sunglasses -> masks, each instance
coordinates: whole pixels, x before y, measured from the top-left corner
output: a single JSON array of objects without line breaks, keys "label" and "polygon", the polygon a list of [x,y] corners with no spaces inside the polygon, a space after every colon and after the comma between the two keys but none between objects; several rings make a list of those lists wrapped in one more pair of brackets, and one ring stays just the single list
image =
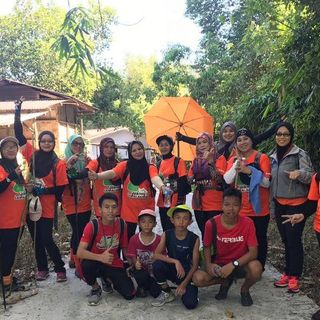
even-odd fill
[{"label": "sunglasses", "polygon": [[73,141],[72,144],[74,146],[79,146],[83,147],[84,145],[84,143],[82,142]]},{"label": "sunglasses", "polygon": [[289,133],[285,133],[280,132],[276,133],[276,136],[279,137],[283,136],[284,137],[289,137],[292,135]]}]

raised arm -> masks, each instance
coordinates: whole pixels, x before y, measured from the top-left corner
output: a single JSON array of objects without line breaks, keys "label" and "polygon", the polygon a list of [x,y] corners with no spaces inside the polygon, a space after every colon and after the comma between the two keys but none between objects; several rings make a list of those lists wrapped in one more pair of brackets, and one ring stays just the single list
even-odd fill
[{"label": "raised arm", "polygon": [[16,101],[15,104],[15,110],[14,125],[14,129],[15,135],[19,142],[20,147],[26,145],[27,141],[23,133],[23,129],[21,121],[21,109],[22,103],[23,101],[21,96],[20,100]]}]

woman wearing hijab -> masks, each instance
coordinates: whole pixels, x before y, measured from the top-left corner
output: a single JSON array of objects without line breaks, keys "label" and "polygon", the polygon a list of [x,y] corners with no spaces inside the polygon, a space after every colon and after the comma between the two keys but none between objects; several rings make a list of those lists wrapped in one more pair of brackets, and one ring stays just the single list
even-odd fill
[{"label": "woman wearing hijab", "polygon": [[236,148],[237,156],[234,156],[229,159],[226,172],[224,178],[227,184],[232,184],[242,192],[242,207],[240,212],[240,216],[247,216],[251,218],[255,224],[256,234],[258,242],[258,259],[264,268],[267,255],[267,232],[270,216],[269,203],[270,169],[270,161],[267,155],[259,152],[253,148],[253,142],[254,138],[252,133],[249,129],[243,128],[238,130],[236,141]]},{"label": "woman wearing hijab", "polygon": [[157,168],[153,165],[149,165],[145,157],[145,152],[143,144],[139,141],[131,141],[128,146],[128,150],[129,160],[118,163],[113,169],[98,173],[92,170],[89,173],[90,180],[113,179],[117,178],[122,180],[123,186],[122,199],[121,218],[127,223],[128,239],[129,239],[135,234],[139,212],[144,209],[149,209],[154,210],[155,204],[154,191],[152,185],[153,184],[159,189],[165,189],[164,183],[158,175]]},{"label": "woman wearing hijab", "polygon": [[39,146],[39,150],[34,150],[31,144],[28,143],[24,135],[20,118],[21,110],[21,104],[17,104],[15,112],[15,120],[14,124],[15,134],[19,142],[21,152],[29,164],[32,181],[27,187],[28,192],[32,192],[33,195],[39,197],[42,208],[41,218],[36,223],[36,239],[34,239],[35,232],[34,227],[34,222],[30,220],[29,214],[27,217],[27,225],[33,240],[35,240],[36,258],[38,271],[35,278],[39,281],[44,280],[49,277],[49,271],[47,257],[47,252],[54,263],[54,269],[57,275],[56,282],[63,282],[67,280],[63,261],[59,249],[55,243],[52,236],[52,232],[55,213],[57,209],[57,201],[60,200],[65,186],[68,182],[65,162],[59,159],[54,151],[55,143],[55,137],[53,133],[49,131],[44,131],[40,133],[38,138]]},{"label": "woman wearing hijab", "polygon": [[84,151],[85,144],[83,138],[77,134],[73,134],[68,140],[65,150],[65,158],[67,169],[69,184],[65,189],[62,196],[62,204],[63,210],[72,228],[72,233],[70,243],[70,259],[69,266],[74,268],[74,263],[77,263],[76,254],[80,239],[82,235],[84,228],[89,221],[91,216],[91,193],[90,182],[87,177],[81,178],[76,177],[84,170],[89,160]]},{"label": "woman wearing hijab", "polygon": [[[219,141],[217,141],[215,145],[216,151],[218,155],[224,155],[227,161],[231,157],[235,155],[235,149],[237,129],[235,123],[231,121],[227,121],[221,126],[219,134]],[[266,131],[253,137],[254,146],[256,146],[273,135],[278,124],[278,122]],[[182,135],[181,133],[177,132],[176,134],[177,140],[183,141],[192,145],[196,145],[196,138],[192,138],[187,136]]]},{"label": "woman wearing hijab", "polygon": [[18,141],[16,138],[8,136],[0,141],[0,152],[1,156],[0,161],[0,202],[2,207],[0,217],[0,256],[1,272],[3,283],[6,289],[10,290],[11,285],[13,291],[19,290],[21,288],[16,278],[12,278],[12,269],[16,253],[20,228],[23,223],[24,212],[26,208],[26,191],[24,187],[24,179],[21,173],[21,170],[17,162],[18,145]]},{"label": "woman wearing hijab", "polygon": [[223,183],[223,175],[225,172],[227,163],[224,155],[220,155],[215,152],[212,136],[205,132],[203,132],[197,137],[196,152],[196,157],[193,161],[188,174],[190,181],[194,180],[196,187],[194,191],[192,204],[194,211],[197,223],[203,237],[206,222],[211,218],[221,213],[222,209]]},{"label": "woman wearing hijab", "polygon": [[166,207],[164,201],[164,195],[161,190],[158,199],[157,205],[159,209],[160,216],[163,232],[174,227],[172,223],[167,215],[167,211],[172,207],[174,207],[178,204],[184,204],[186,194],[192,191],[187,183],[187,177],[185,161],[179,157],[175,157],[172,153],[174,145],[173,139],[166,135],[162,135],[157,138],[156,142],[159,148],[161,155],[161,161],[157,165],[159,171],[159,175],[163,181],[166,186],[169,184],[172,191],[170,206]]},{"label": "woman wearing hijab", "polygon": [[[305,223],[305,219],[299,222],[291,221],[290,216],[300,213],[307,214],[307,200],[310,182],[313,174],[313,170],[310,158],[305,151],[298,147],[293,143],[294,133],[294,128],[290,123],[284,122],[278,126],[275,137],[276,145],[276,151],[271,155],[272,165],[271,196],[274,208],[275,218],[280,235],[285,247],[285,260],[286,264],[284,272],[278,281],[274,283],[276,287],[288,287],[289,292],[295,293],[299,292],[299,279],[303,270],[303,260],[304,254],[302,240],[301,239]],[[288,217],[291,223],[284,223]]]},{"label": "woman wearing hijab", "polygon": [[[110,170],[114,168],[119,162],[116,158],[116,145],[114,140],[110,137],[106,137],[100,141],[100,147],[99,145],[100,152],[99,156],[96,160],[92,160],[86,165],[87,171],[90,170],[98,173]],[[94,212],[96,216],[100,216],[99,204],[99,200],[101,196],[105,193],[112,193],[116,195],[118,199],[118,204],[119,212],[121,209],[121,179],[117,178],[113,179],[109,179],[105,178],[107,179],[98,180],[94,182],[93,190],[93,194]]]}]

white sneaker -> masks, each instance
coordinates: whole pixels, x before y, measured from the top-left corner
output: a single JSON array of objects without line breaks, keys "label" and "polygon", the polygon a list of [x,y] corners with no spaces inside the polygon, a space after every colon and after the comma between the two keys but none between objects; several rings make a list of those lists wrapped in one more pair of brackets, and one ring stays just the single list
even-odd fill
[{"label": "white sneaker", "polygon": [[155,307],[160,307],[167,303],[171,302],[175,300],[175,296],[171,290],[169,293],[162,291],[161,291],[160,295],[157,297],[155,301],[150,304]]}]

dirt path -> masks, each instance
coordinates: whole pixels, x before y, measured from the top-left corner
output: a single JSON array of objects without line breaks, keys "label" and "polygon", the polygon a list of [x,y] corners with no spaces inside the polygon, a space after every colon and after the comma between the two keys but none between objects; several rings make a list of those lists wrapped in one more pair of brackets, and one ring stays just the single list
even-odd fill
[{"label": "dirt path", "polygon": [[[223,320],[228,318],[227,313],[231,311],[234,315],[235,319],[244,320],[277,319],[282,320],[309,320],[311,316],[318,308],[314,302],[303,294],[290,294],[284,289],[276,289],[273,285],[273,280],[279,277],[279,273],[271,266],[267,265],[263,278],[257,285],[252,288],[251,293],[255,304],[250,307],[242,307],[240,303],[240,287],[241,281],[231,287],[227,301],[218,301],[213,298],[218,290],[218,286],[203,289],[199,289],[199,304],[196,310],[189,311],[184,308],[181,302],[177,300],[160,308],[151,307],[152,298],[136,298],[131,301],[124,300],[116,293],[108,295],[104,293],[101,304],[96,307],[87,306],[87,296],[89,288],[86,284],[75,277],[73,270],[68,270],[68,282],[59,284],[55,282],[55,274],[51,273],[47,281],[39,283],[39,294],[13,305],[5,314],[3,309],[0,309],[0,319],[21,320],[21,319],[58,320],[106,319],[111,320],[125,319],[136,320],[157,320],[182,319],[186,320],[209,319]],[[189,228],[199,234],[199,231],[195,222]],[[161,232],[159,222],[155,232]]]}]

